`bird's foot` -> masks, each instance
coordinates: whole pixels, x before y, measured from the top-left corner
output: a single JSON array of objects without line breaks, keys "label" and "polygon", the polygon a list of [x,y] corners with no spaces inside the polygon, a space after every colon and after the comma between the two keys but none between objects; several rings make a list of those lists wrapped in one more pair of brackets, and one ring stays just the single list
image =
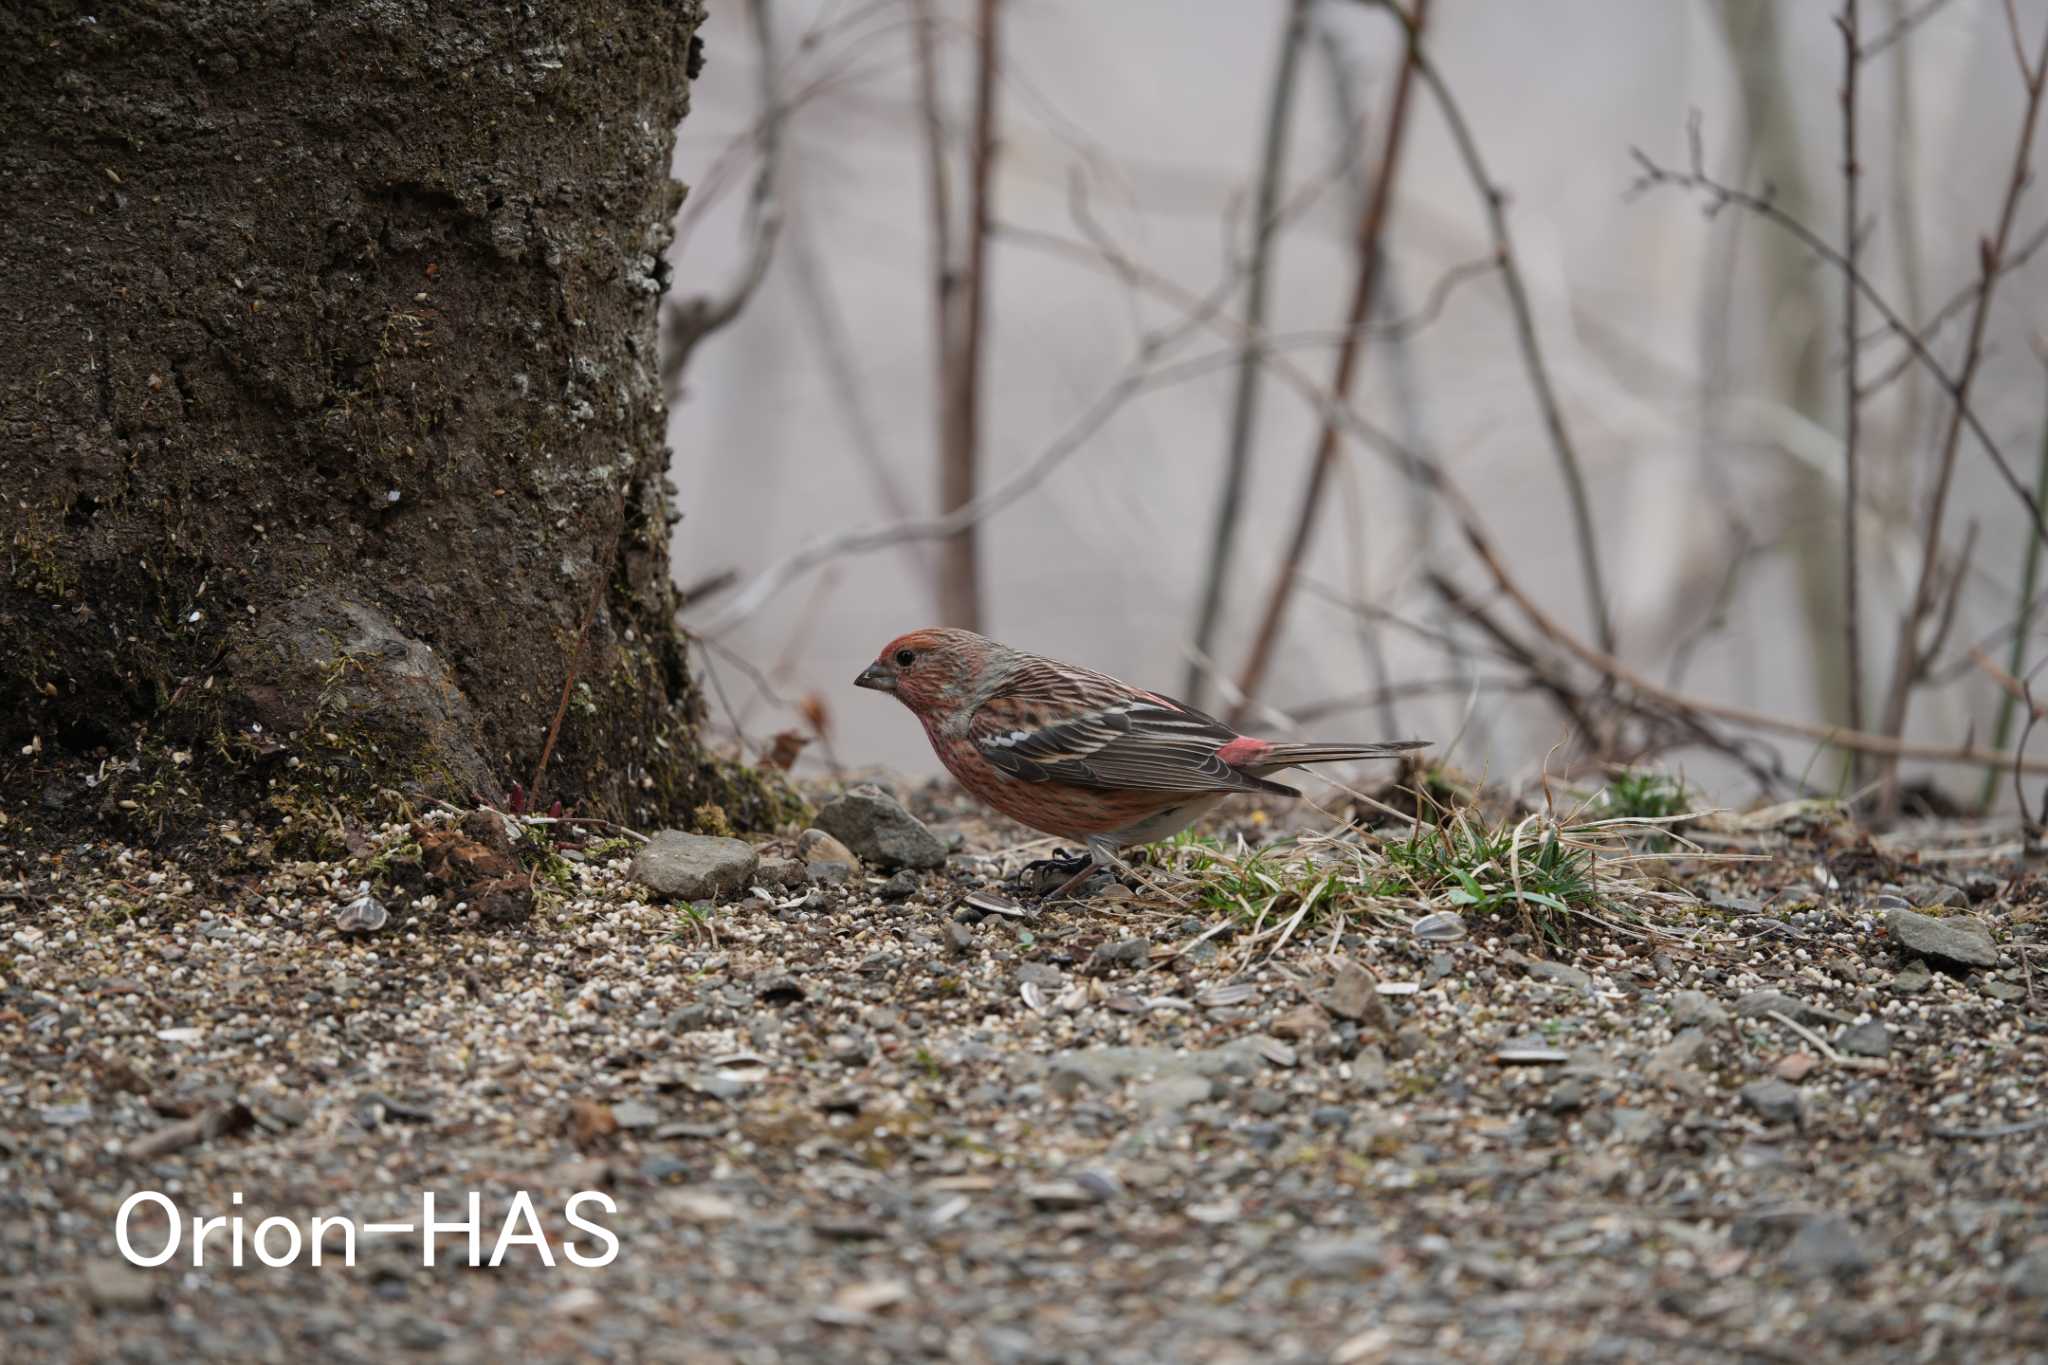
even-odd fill
[{"label": "bird's foot", "polygon": [[1016,875],[1012,882],[1020,892],[1044,899],[1054,899],[1081,890],[1083,885],[1094,880],[1092,873],[1110,874],[1111,869],[1101,866],[1087,853],[1071,854],[1063,849],[1056,849],[1053,857],[1027,863]]}]

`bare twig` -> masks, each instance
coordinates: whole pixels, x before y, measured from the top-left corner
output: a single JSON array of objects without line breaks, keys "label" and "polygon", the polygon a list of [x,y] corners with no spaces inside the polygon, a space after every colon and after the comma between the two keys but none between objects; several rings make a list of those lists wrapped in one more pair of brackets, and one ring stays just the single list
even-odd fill
[{"label": "bare twig", "polygon": [[787,113],[780,92],[780,73],[768,0],[748,0],[747,8],[758,51],[759,163],[748,208],[750,243],[748,257],[737,278],[721,293],[700,295],[673,305],[665,315],[661,371],[662,391],[674,401],[690,354],[705,338],[735,320],[768,273],[783,220],[778,188],[783,124]]},{"label": "bare twig", "polygon": [[581,620],[569,660],[559,701],[528,787],[531,801],[537,808],[541,798],[541,781],[558,739],[573,690],[579,675],[590,627],[596,615],[610,572],[610,564],[606,562],[595,576],[589,600]]},{"label": "bare twig", "polygon": [[[840,428],[866,471],[882,509],[895,520],[913,516],[911,504],[884,449],[869,405],[868,384],[854,367],[855,346],[801,212],[791,224],[786,253],[797,300],[809,314],[808,333],[817,346],[829,386],[837,402],[842,420]],[[928,547],[907,543],[901,549],[910,580],[930,592],[935,582]]]},{"label": "bare twig", "polygon": [[1898,42],[1916,28],[1948,5],[1951,0],[1926,0],[1922,4],[1902,15],[1887,29],[1865,42],[1855,50],[1858,57],[1867,61]]},{"label": "bare twig", "polygon": [[1533,311],[1514,249],[1506,212],[1507,194],[1488,172],[1477,141],[1455,97],[1427,51],[1413,46],[1419,37],[1420,13],[1407,14],[1389,0],[1379,0],[1407,29],[1419,74],[1430,87],[1485,210],[1514,323],[1517,342],[1567,492],[1590,618],[1601,646],[1610,653],[1615,649],[1615,636],[1582,467],[1538,337]]},{"label": "bare twig", "polygon": [[[1361,327],[1367,317],[1384,258],[1380,243],[1397,177],[1428,0],[1415,0],[1415,15],[1401,15],[1407,37],[1403,60],[1391,98],[1384,138],[1373,187],[1363,207],[1357,235],[1357,256],[1347,332],[1336,357],[1332,392],[1339,407],[1347,401],[1363,346]],[[1231,712],[1242,718],[1258,696],[1285,618],[1300,566],[1313,532],[1339,441],[1338,423],[1326,418],[1320,432],[1290,538],[1269,593],[1257,631],[1236,685],[1241,699]]]},{"label": "bare twig", "polygon": [[[1980,296],[1986,282],[1981,276],[1959,289],[1915,332],[1924,346],[1930,344],[1947,322],[1960,314]],[[2048,241],[2048,223],[2043,223],[2012,247],[1994,279],[2013,274],[2030,263]],[[1916,365],[1917,357],[1909,350],[1860,386],[1860,394],[1866,401]],[[1865,329],[1862,339],[1866,344],[1892,335],[1888,324]]]},{"label": "bare twig", "polygon": [[1889,1061],[1885,1059],[1841,1054],[1821,1036],[1780,1011],[1766,1011],[1766,1016],[1787,1027],[1817,1049],[1828,1062],[1841,1068],[1884,1073],[1891,1070]]},{"label": "bare twig", "polygon": [[[1863,729],[1863,676],[1860,640],[1859,483],[1858,293],[1854,283],[1845,277],[1842,331],[1844,340],[1844,579],[1845,717],[1850,729]],[[1862,62],[1858,0],[1846,0],[1837,22],[1843,42],[1842,127],[1842,170],[1844,194],[1843,252],[1850,275],[1856,274],[1859,248],[1858,187],[1861,172],[1857,150],[1857,102],[1859,66]],[[1860,763],[1853,754],[1850,760],[1851,786],[1860,785]]]},{"label": "bare twig", "polygon": [[[1254,199],[1254,233],[1246,288],[1245,321],[1255,334],[1265,327],[1270,262],[1277,242],[1279,196],[1283,182],[1289,127],[1309,15],[1315,0],[1291,0],[1282,32],[1281,45],[1270,94]],[[1262,370],[1255,343],[1248,340],[1241,347],[1224,468],[1193,642],[1198,657],[1211,656],[1224,593],[1236,546]],[[1185,677],[1184,693],[1195,705],[1202,705],[1208,672],[1191,660]]]},{"label": "bare twig", "polygon": [[2002,768],[2009,763],[2023,763],[2023,771],[2048,774],[2048,760],[2029,761],[1967,744],[1948,746],[1909,742],[1897,737],[1800,722],[1741,707],[1688,696],[1656,684],[1617,659],[1581,641],[1535,604],[1507,573],[1490,541],[1466,528],[1474,550],[1499,586],[1539,631],[1582,662],[1645,697],[1673,709],[1725,720],[1742,726],[1809,739],[1822,744],[1890,758]]},{"label": "bare twig", "polygon": [[[2027,637],[2033,622],[2036,587],[2039,576],[2042,542],[2037,538],[2029,538],[2024,552],[2021,577],[2017,593],[2018,610],[2009,653],[2008,676],[2016,676],[2024,670]],[[1992,748],[2003,748],[2011,734],[2016,695],[2009,689],[2001,699],[1993,730]],[[2037,463],[2036,496],[2048,502],[2048,414],[2044,414],[2040,450]],[[1994,774],[1987,774],[1980,804],[1988,811],[1995,793]],[[1973,659],[1981,655],[1981,650],[1972,650]]]},{"label": "bare twig", "polygon": [[[2020,198],[2031,177],[2032,150],[2044,89],[2048,89],[2048,33],[2044,35],[2039,57],[2030,67],[2020,46],[2017,17],[2007,8],[2026,98],[2012,169],[1994,236],[1980,245],[1980,267],[1984,285],[1973,310],[1964,357],[1955,388],[1951,417],[1944,434],[1926,516],[1922,564],[1910,602],[1901,622],[1882,724],[1885,735],[1902,735],[1914,682],[1923,674],[1931,650],[1922,644],[1921,627],[1933,606],[1941,533],[1971,386],[1979,368],[1996,279],[2009,242]],[[1896,810],[1898,791],[1897,765],[1886,764],[1879,810],[1887,817]],[[2016,489],[2033,511],[2043,538],[2048,538],[2048,527],[2040,527],[2040,508],[2014,480]]]},{"label": "bare twig", "polygon": [[1690,128],[1691,170],[1679,171],[1664,167],[1638,149],[1630,149],[1641,173],[1630,192],[1637,194],[1656,187],[1671,186],[1701,192],[1707,197],[1709,214],[1731,205],[1761,217],[1794,237],[1810,251],[1854,282],[1861,296],[1909,348],[1917,360],[1954,403],[1961,420],[1980,443],[2027,512],[2037,534],[2048,540],[2048,523],[2040,504],[2020,481],[1998,443],[1968,403],[1968,393],[1876,286],[1861,271],[1849,272],[1843,254],[1798,219],[1781,208],[1767,195],[1753,194],[1719,182],[1705,172],[1696,118]]},{"label": "bare twig", "polygon": [[[982,363],[986,325],[987,267],[995,138],[1000,0],[980,0],[970,161],[964,269],[949,334],[940,339],[948,354],[948,385],[941,398],[945,424],[940,454],[939,504],[943,513],[971,505],[976,495],[981,427]],[[940,543],[938,595],[942,622],[971,629],[980,626],[982,606],[976,521],[968,521]]]}]

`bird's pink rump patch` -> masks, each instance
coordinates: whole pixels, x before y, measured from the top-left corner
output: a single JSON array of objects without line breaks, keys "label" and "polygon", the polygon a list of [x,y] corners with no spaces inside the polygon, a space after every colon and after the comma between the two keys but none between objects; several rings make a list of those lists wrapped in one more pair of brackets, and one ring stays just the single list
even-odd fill
[{"label": "bird's pink rump patch", "polygon": [[1231,766],[1247,766],[1257,764],[1273,747],[1270,742],[1250,737],[1239,737],[1222,746],[1217,752],[1217,758]]}]

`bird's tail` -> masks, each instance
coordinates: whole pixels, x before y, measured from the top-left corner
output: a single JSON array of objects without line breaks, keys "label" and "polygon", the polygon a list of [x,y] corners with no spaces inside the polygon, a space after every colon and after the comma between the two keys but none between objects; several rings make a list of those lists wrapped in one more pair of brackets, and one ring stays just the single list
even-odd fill
[{"label": "bird's tail", "polygon": [[1426,747],[1430,741],[1404,740],[1364,744],[1352,743],[1275,743],[1259,756],[1259,765],[1288,766],[1369,759],[1392,756]]}]

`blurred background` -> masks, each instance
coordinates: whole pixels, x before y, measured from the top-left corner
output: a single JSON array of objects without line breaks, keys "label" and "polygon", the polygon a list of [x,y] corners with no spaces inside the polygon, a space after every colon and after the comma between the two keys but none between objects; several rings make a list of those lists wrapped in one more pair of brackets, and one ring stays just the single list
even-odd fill
[{"label": "blurred background", "polygon": [[[1975,0],[1440,3],[1400,9],[1348,0],[720,0],[674,165],[692,189],[678,221],[669,318],[676,571],[715,691],[713,720],[759,751],[785,730],[815,740],[797,762],[938,771],[916,724],[850,680],[892,635],[945,620],[1177,694],[1267,734],[1454,739],[1457,766],[1499,779],[1658,762],[1732,802],[1766,789],[1887,796],[1880,756],[1850,761],[1815,738],[1829,725],[1936,747],[2011,750],[2025,721],[2028,671],[2048,652],[2027,604],[2047,394],[2040,190],[2024,190],[2048,4]],[[1910,760],[1898,776],[1908,800],[2013,802],[2010,768]],[[1853,70],[1855,267],[1868,285],[1847,330],[1844,86]],[[934,518],[966,501],[972,538],[936,539]],[[1894,681],[1904,616],[1919,601],[1907,684]],[[1324,423],[1342,410],[1320,479],[1312,485]],[[1952,451],[1934,553],[1928,529]],[[1853,467],[1857,559],[1847,560]]]}]

